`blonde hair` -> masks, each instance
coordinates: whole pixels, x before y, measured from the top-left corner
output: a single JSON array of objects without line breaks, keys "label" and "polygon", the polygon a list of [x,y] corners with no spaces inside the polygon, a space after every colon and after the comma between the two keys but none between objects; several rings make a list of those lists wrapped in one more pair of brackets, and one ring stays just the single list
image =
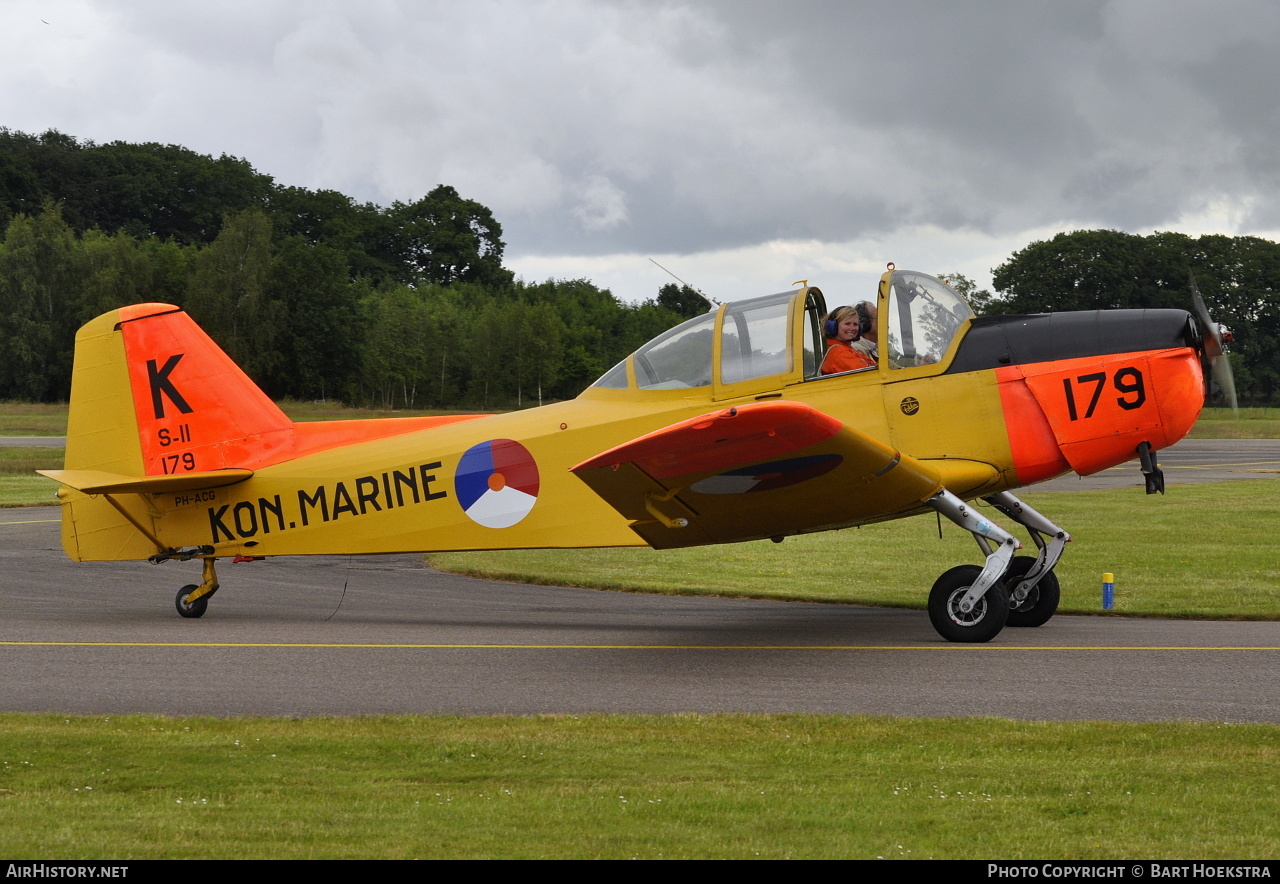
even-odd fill
[{"label": "blonde hair", "polygon": [[835,338],[834,334],[826,334],[827,327],[826,322],[834,322],[838,328],[838,324],[851,315],[857,315],[856,307],[846,305],[837,307],[828,313],[824,318],[822,326],[824,333],[824,337]]}]

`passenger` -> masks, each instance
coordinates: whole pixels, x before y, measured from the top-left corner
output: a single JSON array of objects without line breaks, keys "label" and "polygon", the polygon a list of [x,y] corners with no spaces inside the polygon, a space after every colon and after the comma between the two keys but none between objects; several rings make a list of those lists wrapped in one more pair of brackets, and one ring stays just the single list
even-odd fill
[{"label": "passenger", "polygon": [[878,352],[876,344],[876,307],[867,301],[854,306],[841,306],[830,312],[823,323],[827,349],[820,370],[822,374],[831,374],[877,366]]}]

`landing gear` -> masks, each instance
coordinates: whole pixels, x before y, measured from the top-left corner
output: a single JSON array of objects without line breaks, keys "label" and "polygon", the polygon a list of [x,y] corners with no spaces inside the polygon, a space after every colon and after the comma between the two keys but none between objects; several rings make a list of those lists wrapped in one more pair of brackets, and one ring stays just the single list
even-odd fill
[{"label": "landing gear", "polygon": [[928,500],[927,504],[972,534],[987,558],[984,566],[959,566],[944,573],[933,586],[929,601],[930,618],[936,630],[950,642],[988,642],[1006,626],[1040,626],[1056,612],[1061,590],[1052,572],[1071,536],[1007,491],[984,497],[985,501],[1027,529],[1039,553],[1034,557],[1012,555],[1021,546],[1011,534],[982,518],[954,494],[944,489]]},{"label": "landing gear", "polygon": [[190,598],[191,593],[199,589],[196,584],[186,586],[179,590],[175,600],[176,608],[179,615],[185,618],[199,618],[206,612],[208,604],[208,595],[196,598],[193,602]]},{"label": "landing gear", "polygon": [[[1010,607],[1007,625],[1017,627],[1038,627],[1047,622],[1056,611],[1060,598],[1060,588],[1055,574],[1051,570],[1042,574],[1039,579],[1021,599],[1014,601],[1011,590]],[[1014,558],[1003,579],[1006,587],[1018,587],[1036,565],[1036,557],[1019,556]]]},{"label": "landing gear", "polygon": [[1003,578],[1010,595],[1010,611],[1008,626],[1037,627],[1048,621],[1056,611],[1060,598],[1059,582],[1053,572],[1071,535],[1007,491],[987,496],[984,500],[1027,529],[1038,551],[1034,558],[1021,556],[1013,559]]},{"label": "landing gear", "polygon": [[203,558],[202,583],[198,585],[187,585],[178,591],[175,601],[176,608],[179,615],[185,618],[199,618],[206,612],[209,598],[219,589],[215,567],[215,560],[212,556]]},{"label": "landing gear", "polygon": [[1009,614],[1009,601],[1003,585],[998,581],[972,605],[966,605],[966,599],[973,585],[978,581],[983,569],[975,565],[962,565],[949,570],[939,577],[931,590],[928,607],[931,622],[937,631],[949,641],[958,642],[981,643],[989,641],[997,635],[1005,625]]}]

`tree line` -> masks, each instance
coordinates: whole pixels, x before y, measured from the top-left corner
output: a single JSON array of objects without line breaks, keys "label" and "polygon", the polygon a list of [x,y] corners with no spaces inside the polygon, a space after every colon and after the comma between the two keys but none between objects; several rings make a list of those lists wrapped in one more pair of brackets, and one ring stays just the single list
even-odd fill
[{"label": "tree line", "polygon": [[0,343],[0,399],[61,400],[68,397],[74,330],[98,314],[130,303],[159,302],[180,305],[274,398],[327,399],[386,407],[507,408],[572,397],[637,346],[685,317],[657,300],[631,306],[585,280],[525,282],[502,266],[501,227],[487,208],[443,184],[413,204],[362,205],[339,193],[278,186],[241,159],[207,157],[175,146],[87,143],[53,132],[37,137],[0,130]]},{"label": "tree line", "polygon": [[[443,184],[413,203],[363,204],[335,191],[280,186],[240,158],[207,156],[174,145],[114,143],[99,145],[55,132],[34,136],[0,130],[0,399],[57,401],[68,397],[74,331],[97,314],[131,303],[160,302],[181,305],[273,398],[328,399],[386,407],[507,408],[572,397],[637,346],[708,305],[688,287],[665,284],[652,301],[628,305],[586,280],[518,281],[503,265],[502,228],[489,209]],[[959,274],[946,274],[979,313],[1014,314],[1066,310],[1165,307],[1191,308],[1187,271],[1193,271],[1213,315],[1236,333],[1231,356],[1242,401],[1270,405],[1280,400],[1280,244],[1259,238],[1083,230],[1031,243],[993,271],[994,295]]]}]

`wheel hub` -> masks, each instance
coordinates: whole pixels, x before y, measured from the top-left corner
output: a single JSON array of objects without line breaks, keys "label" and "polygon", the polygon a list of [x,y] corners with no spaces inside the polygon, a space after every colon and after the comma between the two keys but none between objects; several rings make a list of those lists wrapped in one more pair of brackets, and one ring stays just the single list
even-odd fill
[{"label": "wheel hub", "polygon": [[1016,595],[1011,596],[1011,611],[1024,611],[1033,609],[1036,605],[1039,599],[1039,589],[1033,587],[1026,595],[1021,598],[1017,598]]},{"label": "wheel hub", "polygon": [[969,587],[964,587],[953,592],[948,601],[948,607],[951,621],[959,626],[966,627],[974,626],[982,621],[986,613],[986,600],[985,596],[975,604],[967,602],[964,598],[968,592]]}]

